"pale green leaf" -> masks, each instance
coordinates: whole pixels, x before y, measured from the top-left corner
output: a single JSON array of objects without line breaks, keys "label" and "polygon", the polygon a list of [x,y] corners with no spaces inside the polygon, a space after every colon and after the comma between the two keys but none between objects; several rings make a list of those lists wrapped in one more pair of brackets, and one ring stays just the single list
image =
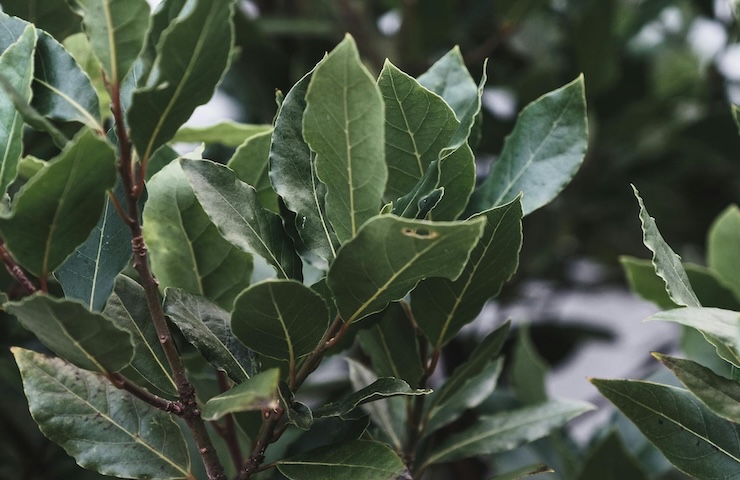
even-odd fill
[{"label": "pale green leaf", "polygon": [[554,472],[551,468],[543,464],[535,464],[520,468],[502,475],[497,476],[492,478],[492,480],[520,480],[529,476],[545,473]]},{"label": "pale green leaf", "polygon": [[707,265],[718,274],[724,284],[732,290],[739,299],[740,297],[740,257],[737,253],[737,248],[740,243],[740,208],[736,205],[732,205],[723,211],[714,221],[708,233],[707,252]]},{"label": "pale green leaf", "polygon": [[395,480],[402,476],[406,470],[404,463],[391,449],[381,443],[363,440],[356,440],[327,446],[312,450],[302,454],[278,461],[277,465],[280,472],[291,480]]},{"label": "pale green leaf", "polygon": [[612,431],[594,447],[586,459],[577,480],[650,480],[638,461],[625,447],[616,431]]},{"label": "pale green leaf", "polygon": [[272,130],[270,125],[245,124],[229,121],[224,121],[214,125],[203,127],[196,127],[184,126],[179,129],[172,140],[173,142],[200,143],[210,144],[215,143],[221,144],[228,147],[238,147],[256,135],[261,135]]},{"label": "pale green leaf", "polygon": [[303,122],[303,131],[306,141],[317,155],[315,161],[317,177],[326,185],[326,212],[339,240],[344,242],[355,236],[362,225],[377,214],[382,204],[382,197],[388,173],[384,159],[384,112],[383,101],[375,82],[361,62],[353,39],[348,35],[316,68],[311,78],[306,96],[306,107]]},{"label": "pale green leaf", "polygon": [[77,301],[53,298],[42,294],[37,294],[17,302],[6,303],[3,308],[12,315],[16,316],[23,326],[34,333],[46,346],[57,354],[80,368],[108,373],[117,371],[128,365],[132,358],[134,351],[130,334],[116,325],[108,318],[97,312],[93,312]]},{"label": "pale green leaf", "polygon": [[[731,107],[733,117],[738,128],[738,129],[740,133],[740,106],[736,105],[732,105]],[[740,13],[740,5],[736,3],[736,7],[735,8],[738,13]]]},{"label": "pale green leaf", "polygon": [[269,130],[250,137],[239,146],[227,164],[234,172],[238,179],[254,187],[261,205],[272,212],[279,213],[278,197],[272,187],[268,173],[270,148],[273,131]]},{"label": "pale green leaf", "polygon": [[211,365],[224,371],[236,382],[240,383],[251,377],[256,372],[257,361],[253,352],[249,351],[231,332],[229,312],[220,307],[210,300],[204,297],[195,295],[176,288],[169,288],[165,290],[164,309],[166,313],[172,321],[180,330],[188,341],[194,345]]},{"label": "pale green leaf", "polygon": [[604,396],[617,406],[665,456],[677,468],[688,475],[699,479],[732,478],[740,476],[740,425],[729,422],[715,415],[702,403],[686,390],[659,384],[638,381],[593,379],[592,382]]},{"label": "pale green leaf", "polygon": [[80,32],[69,36],[64,40],[63,45],[79,66],[85,73],[89,79],[96,94],[98,106],[98,111],[95,118],[106,118],[112,116],[110,95],[106,88],[105,82],[102,71],[99,64],[92,51],[92,48],[87,37],[84,33]]},{"label": "pale green leaf", "polygon": [[102,376],[78,369],[62,360],[49,358],[37,353],[15,347],[13,352],[20,370],[31,414],[41,430],[48,438],[62,446],[82,467],[107,475],[123,478],[174,480],[178,479],[196,480],[191,471],[191,462],[186,442],[179,427],[170,415],[146,404],[125,391],[117,389]]},{"label": "pale green leaf", "polygon": [[523,109],[512,132],[507,138],[500,156],[493,164],[487,178],[471,199],[472,208],[477,211],[506,203],[523,193],[522,205],[524,216],[547,204],[568,184],[582,163],[585,155],[588,138],[584,81],[581,76],[572,82],[535,100]]},{"label": "pale green leaf", "polygon": [[404,381],[396,378],[388,377],[381,377],[369,385],[337,401],[327,404],[313,411],[315,417],[320,417],[343,416],[350,412],[360,405],[394,396],[411,396],[428,395],[432,391],[428,389],[413,389]]},{"label": "pale green leaf", "polygon": [[207,401],[203,411],[203,418],[212,421],[217,420],[230,413],[258,410],[269,408],[278,408],[278,395],[277,391],[280,371],[279,369],[271,369],[255,375],[224,393],[214,397]]},{"label": "pale green leaf", "polygon": [[46,275],[58,267],[89,235],[100,217],[106,202],[106,191],[114,186],[116,175],[114,150],[106,141],[95,136],[92,132],[85,131],[70,144],[38,174],[33,177],[16,195],[9,216],[0,218],[0,229],[8,247],[21,265],[37,276]]}]

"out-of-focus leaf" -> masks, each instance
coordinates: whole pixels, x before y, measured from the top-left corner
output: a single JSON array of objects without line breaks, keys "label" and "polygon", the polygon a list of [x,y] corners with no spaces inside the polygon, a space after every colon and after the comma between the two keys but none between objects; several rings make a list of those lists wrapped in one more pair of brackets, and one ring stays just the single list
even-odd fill
[{"label": "out-of-focus leaf", "polygon": [[174,142],[197,143],[204,143],[208,144],[215,143],[221,144],[228,147],[238,147],[253,137],[271,131],[272,126],[268,125],[242,124],[232,121],[225,121],[214,125],[203,127],[192,127],[184,126],[179,129],[172,140]]},{"label": "out-of-focus leaf", "polygon": [[84,33],[80,32],[69,36],[63,42],[64,47],[88,77],[97,95],[98,111],[95,117],[96,119],[110,117],[112,113],[110,107],[111,101],[109,93],[106,88],[103,73],[97,60],[92,52],[92,48],[87,37]]},{"label": "out-of-focus leaf", "polygon": [[318,177],[326,186],[327,191],[325,199],[327,216],[339,240],[344,242],[355,236],[362,225],[379,212],[388,174],[384,158],[384,110],[382,97],[374,80],[361,62],[354,40],[348,35],[316,68],[311,78],[306,96],[306,107],[303,122],[303,136],[316,154],[315,164]]},{"label": "out-of-focus leaf", "polygon": [[616,431],[611,431],[609,435],[595,446],[586,459],[577,480],[621,480],[625,479],[636,480],[650,480],[648,476],[637,460],[625,447]]},{"label": "out-of-focus leaf", "polygon": [[66,0],[2,0],[2,6],[6,15],[18,17],[24,19],[33,24],[38,28],[48,32],[60,41],[66,38],[67,36],[80,30],[80,18],[71,11]]},{"label": "out-of-focus leaf", "polygon": [[519,329],[518,342],[513,355],[513,363],[511,367],[511,371],[513,388],[519,400],[528,405],[536,404],[546,401],[548,397],[545,384],[548,367],[544,360],[537,351],[529,335],[529,330],[526,325],[522,325]]},{"label": "out-of-focus leaf", "polygon": [[545,473],[554,472],[551,468],[543,464],[534,464],[524,467],[523,467],[505,474],[496,476],[491,480],[520,480],[529,476]]},{"label": "out-of-focus leaf", "polygon": [[227,165],[235,174],[238,179],[254,187],[261,205],[272,212],[279,213],[278,197],[272,187],[268,173],[270,148],[272,135],[272,130],[251,136],[239,146]]},{"label": "out-of-focus leaf", "polygon": [[343,416],[350,412],[360,405],[389,397],[400,396],[409,396],[428,395],[432,391],[428,389],[413,389],[404,381],[396,378],[388,377],[382,377],[366,387],[353,393],[342,399],[323,406],[313,411],[315,417],[320,417]]},{"label": "out-of-focus leaf", "polygon": [[266,408],[277,408],[277,392],[280,370],[275,368],[259,373],[235,386],[226,392],[210,399],[206,404],[203,411],[203,418],[212,421],[217,420],[230,413],[265,409]]},{"label": "out-of-focus leaf", "polygon": [[103,377],[77,368],[57,358],[49,358],[34,352],[16,347],[12,350],[20,370],[31,413],[44,435],[64,448],[82,467],[107,475],[124,478],[194,479],[186,442],[179,427],[170,415],[143,402],[127,392],[117,389]]},{"label": "out-of-focus leaf", "polygon": [[130,334],[116,325],[111,320],[99,313],[90,311],[83,305],[76,301],[52,298],[43,294],[36,294],[21,301],[6,303],[4,307],[7,312],[16,316],[23,326],[34,333],[47,347],[66,360],[81,368],[105,373],[117,371],[128,365],[132,358],[134,351]]},{"label": "out-of-focus leaf", "polygon": [[722,283],[732,290],[739,299],[740,297],[740,255],[737,255],[737,248],[740,243],[740,208],[736,205],[732,205],[723,211],[713,223],[708,233],[707,252],[707,265],[720,276]]}]

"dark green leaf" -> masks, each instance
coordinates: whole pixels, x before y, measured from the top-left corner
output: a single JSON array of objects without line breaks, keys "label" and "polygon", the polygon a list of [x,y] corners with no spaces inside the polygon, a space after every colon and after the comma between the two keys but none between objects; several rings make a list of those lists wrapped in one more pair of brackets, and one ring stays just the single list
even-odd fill
[{"label": "dark green leaf", "polygon": [[543,464],[535,464],[524,467],[518,469],[505,474],[496,476],[491,480],[520,480],[529,476],[545,473],[554,472],[551,468]]},{"label": "dark green leaf", "polygon": [[254,354],[235,338],[231,331],[230,326],[229,312],[223,309],[205,297],[195,295],[176,288],[169,288],[165,291],[164,308],[166,313],[182,332],[190,343],[198,349],[207,361],[215,367],[225,371],[235,382],[239,383],[251,377],[256,371],[256,361]]},{"label": "dark green leaf", "polygon": [[567,185],[582,163],[586,151],[588,136],[584,80],[581,76],[572,82],[539,98],[522,110],[512,133],[506,140],[500,156],[494,163],[487,179],[473,195],[471,203],[476,211],[503,204],[523,193],[522,206],[524,216],[547,204]]},{"label": "dark green leaf", "polygon": [[82,467],[107,475],[123,478],[194,479],[187,445],[180,429],[171,416],[142,402],[127,392],[117,389],[102,376],[81,370],[59,359],[52,359],[28,350],[14,348],[13,353],[19,366],[31,413],[44,435],[64,448]]},{"label": "dark green leaf", "polygon": [[231,327],[234,334],[246,345],[258,353],[269,357],[288,361],[292,367],[298,359],[310,353],[317,345],[324,335],[329,323],[329,310],[322,297],[311,289],[298,282],[290,280],[268,280],[251,286],[237,298],[231,318]]},{"label": "dark green leaf", "polygon": [[295,401],[294,395],[290,390],[288,386],[285,382],[281,381],[279,385],[278,392],[280,399],[289,423],[294,425],[301,430],[309,431],[314,422],[314,415],[310,408],[303,403]]},{"label": "dark green leaf", "polygon": [[144,86],[134,92],[132,104],[128,114],[132,140],[140,157],[146,161],[158,147],[172,139],[183,123],[188,120],[195,108],[209,100],[229,63],[234,34],[231,19],[234,4],[229,0],[197,0],[187,14],[178,16],[163,33],[158,47],[156,60],[157,68],[149,74]]},{"label": "dark green leaf", "polygon": [[381,377],[371,384],[357,391],[342,399],[323,406],[313,411],[315,417],[343,416],[350,412],[360,405],[382,399],[395,396],[409,396],[428,395],[432,391],[428,389],[413,389],[404,381],[396,378],[388,377]]},{"label": "dark green leaf", "polygon": [[435,278],[422,281],[411,295],[412,308],[419,327],[437,348],[449,342],[464,325],[474,320],[488,299],[498,294],[506,281],[511,277],[518,267],[518,257],[522,242],[521,220],[522,216],[521,204],[518,198],[514,201],[476,215],[471,220],[485,219],[485,228],[483,234],[472,251],[461,276],[453,281]]},{"label": "dark green leaf", "polygon": [[159,2],[152,13],[150,29],[147,35],[144,47],[136,63],[141,74],[136,83],[138,87],[149,77],[158,53],[157,48],[164,32],[180,15],[187,0],[167,0]]},{"label": "dark green leaf", "polygon": [[257,254],[266,260],[276,271],[279,277],[302,279],[301,262],[284,228],[280,217],[266,210],[260,205],[254,188],[238,180],[232,171],[226,167],[209,161],[182,160],[181,165],[201,205],[212,221],[218,228],[224,238],[245,252]]},{"label": "dark green leaf", "polygon": [[707,251],[707,265],[718,274],[724,284],[732,290],[739,299],[740,297],[740,258],[737,254],[737,247],[740,242],[740,209],[736,205],[732,205],[723,211],[713,223],[708,234]]},{"label": "dark green leaf", "polygon": [[646,382],[623,380],[611,380],[593,379],[592,382],[604,396],[617,406],[667,458],[671,463],[686,474],[700,479],[721,478],[731,478],[740,474],[740,454],[738,454],[738,438],[740,438],[740,425],[729,422],[713,414],[707,407],[685,390],[673,387]]},{"label": "dark green leaf", "polygon": [[317,176],[326,186],[326,212],[339,240],[343,242],[355,236],[362,225],[378,213],[382,203],[382,196],[388,174],[384,159],[384,114],[383,101],[375,82],[361,62],[353,39],[348,35],[316,68],[311,78],[306,97],[306,106],[303,124],[304,137],[316,155],[315,163]]},{"label": "dark green leaf", "polygon": [[530,405],[546,401],[548,397],[545,383],[548,370],[548,365],[537,351],[530,337],[528,325],[522,325],[519,329],[518,342],[513,355],[513,362],[511,366],[512,385],[517,397],[523,404]]},{"label": "dark green leaf", "polygon": [[157,149],[150,159],[146,171],[146,182],[148,183],[154,175],[179,157],[178,153],[168,145],[164,145]]},{"label": "dark green leaf", "polygon": [[462,214],[475,187],[476,175],[475,158],[470,146],[464,144],[441,159],[438,186],[444,188],[444,195],[431,212],[430,219],[441,221],[455,220]]},{"label": "dark green leaf", "polygon": [[239,384],[222,394],[208,400],[203,411],[203,418],[212,421],[217,420],[230,413],[257,410],[268,408],[278,408],[277,392],[280,370],[275,368],[259,373]]},{"label": "dark green leaf", "polygon": [[616,431],[611,431],[609,435],[595,446],[586,459],[577,480],[650,480],[637,460],[625,447]]},{"label": "dark green leaf", "polygon": [[230,147],[238,147],[256,135],[261,135],[271,131],[271,125],[265,125],[243,124],[230,121],[225,121],[215,125],[204,127],[183,127],[179,129],[172,140],[175,142],[198,143],[204,143],[208,144],[215,143],[221,144]]},{"label": "dark green leaf", "polygon": [[296,456],[277,461],[279,471],[291,480],[318,480],[341,479],[366,480],[397,480],[406,470],[403,461],[389,448],[381,443],[363,440],[357,440],[348,442],[321,447]]},{"label": "dark green leaf", "polygon": [[7,303],[4,307],[7,312],[16,316],[23,326],[34,333],[46,346],[57,354],[80,368],[108,373],[117,371],[128,365],[132,358],[134,351],[130,334],[116,325],[111,320],[99,313],[90,311],[83,305],[76,301],[57,299],[40,294],[36,294],[21,301]]},{"label": "dark green leaf", "polygon": [[69,35],[80,30],[80,18],[72,12],[69,8],[66,0],[3,0],[2,4],[5,14],[22,18],[34,24],[37,28],[48,32],[56,38],[61,41]]},{"label": "dark green leaf", "polygon": [[100,217],[106,201],[105,191],[113,187],[116,176],[115,159],[112,147],[104,140],[87,131],[79,136],[57,157],[49,162],[48,166],[30,180],[15,197],[10,215],[0,218],[0,229],[7,245],[15,257],[24,267],[37,276],[45,275],[57,268],[77,246],[87,238]]},{"label": "dark green leaf", "polygon": [[238,179],[254,187],[261,205],[271,211],[279,214],[278,197],[271,185],[268,173],[269,159],[272,131],[267,131],[250,137],[238,147],[232,158],[228,162],[227,166],[232,169]]}]

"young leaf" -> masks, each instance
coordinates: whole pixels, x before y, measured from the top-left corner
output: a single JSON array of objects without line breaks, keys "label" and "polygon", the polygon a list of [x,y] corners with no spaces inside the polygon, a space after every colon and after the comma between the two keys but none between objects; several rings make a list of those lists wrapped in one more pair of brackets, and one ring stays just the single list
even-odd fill
[{"label": "young leaf", "polygon": [[228,66],[234,34],[232,21],[233,5],[232,0],[197,0],[185,15],[179,15],[161,35],[156,62],[157,68],[147,77],[145,86],[136,90],[128,114],[132,140],[141,159],[146,162],[158,147],[172,139],[184,122],[188,120],[195,108],[209,100]]},{"label": "young leaf", "polygon": [[251,286],[237,298],[231,317],[231,328],[235,336],[251,349],[265,356],[288,361],[292,367],[296,360],[310,353],[323,337],[329,322],[329,310],[322,297],[311,289],[298,282],[290,280],[267,280]]},{"label": "young leaf", "polygon": [[283,200],[287,208],[296,214],[295,226],[301,240],[314,254],[328,262],[334,259],[338,245],[338,240],[326,216],[325,203],[326,187],[317,177],[315,167],[315,154],[310,150],[303,137],[303,117],[306,106],[306,94],[312,73],[310,72],[297,82],[286,95],[277,114],[270,152],[270,160],[269,177],[274,189]]},{"label": "young leaf", "polygon": [[649,480],[649,478],[637,460],[625,447],[616,431],[613,431],[594,448],[586,459],[577,480],[621,480],[625,479],[636,480]]},{"label": "young leaf", "polygon": [[58,358],[49,358],[34,352],[16,347],[12,349],[20,370],[31,413],[44,435],[64,448],[82,467],[107,475],[123,478],[194,479],[187,445],[179,427],[170,415],[146,404],[125,391],[117,389],[102,376],[78,369]]},{"label": "young leaf", "polygon": [[176,288],[169,288],[165,290],[164,307],[165,312],[185,336],[201,353],[210,364],[226,372],[232,380],[239,383],[244,381],[256,373],[256,360],[253,352],[249,351],[231,332],[230,325],[229,312],[220,307],[205,297],[195,295]]},{"label": "young leaf", "polygon": [[261,135],[271,131],[271,125],[266,125],[244,124],[231,121],[225,121],[217,124],[205,127],[191,127],[185,126],[179,129],[172,140],[173,142],[196,143],[203,143],[208,144],[217,143],[229,147],[238,147],[254,136]]},{"label": "young leaf", "polygon": [[432,391],[428,389],[413,389],[404,381],[396,378],[388,377],[381,377],[371,384],[357,391],[342,399],[323,406],[313,411],[315,418],[338,416],[343,416],[350,412],[360,405],[390,397],[399,396],[409,396],[428,395]]},{"label": "young leaf", "polygon": [[252,257],[224,239],[201,206],[179,162],[172,162],[157,173],[147,184],[149,198],[144,207],[143,218],[145,226],[144,235],[150,254],[152,269],[162,287],[177,287],[192,293],[207,296],[229,311],[237,295],[249,285],[252,268]]},{"label": "young leaf", "polygon": [[142,49],[149,25],[150,17],[149,3],[145,0],[69,0],[70,6],[74,12],[83,17],[83,23],[94,53],[111,82],[118,84],[126,75],[131,68]]},{"label": "young leaf", "polygon": [[0,218],[0,229],[8,247],[21,265],[37,276],[45,275],[57,268],[76,247],[86,239],[100,217],[106,201],[105,191],[113,187],[116,177],[115,158],[112,146],[87,130],[66,147],[59,156],[49,162],[48,166],[26,183],[15,198],[10,214]]},{"label": "young leaf", "polygon": [[488,209],[510,201],[523,192],[522,206],[524,216],[549,203],[567,184],[575,174],[584,159],[588,138],[584,81],[581,76],[572,82],[535,100],[522,110],[512,133],[506,140],[500,156],[492,166],[488,178],[472,196],[471,205],[476,210]]},{"label": "young leaf", "polygon": [[170,369],[150,314],[144,290],[140,285],[133,280],[123,275],[119,275],[116,280],[115,290],[108,300],[103,314],[117,326],[130,334],[134,350],[134,354],[131,360],[131,367],[148,382],[170,396],[177,396],[177,386],[170,373]]},{"label": "young leaf", "polygon": [[[17,175],[18,163],[21,157],[23,149],[23,131],[24,121],[8,94],[0,95],[0,160],[0,196],[5,195],[8,187]],[[4,50],[0,56],[0,72],[14,89],[18,91],[26,102],[30,101],[32,96],[31,85],[34,70],[33,59],[37,38],[36,31],[33,26],[27,25],[18,39]],[[3,15],[0,11],[0,20]]]},{"label": "young leaf", "polygon": [[279,213],[278,197],[271,185],[268,173],[270,148],[272,135],[272,130],[267,131],[250,137],[241,144],[227,164],[234,172],[238,179],[254,187],[261,205],[272,212]]},{"label": "young leaf", "polygon": [[367,222],[353,239],[343,245],[329,271],[327,278],[341,316],[345,322],[351,323],[370,314],[383,310],[390,302],[400,300],[424,278],[437,276],[455,279],[461,274],[472,249],[481,235],[485,221],[477,218],[467,222],[434,222],[406,220],[392,215],[380,215]]},{"label": "young leaf", "polygon": [[521,204],[518,198],[508,204],[485,211],[471,218],[471,220],[485,220],[484,232],[474,248],[460,276],[454,281],[436,278],[426,280],[421,282],[411,295],[411,303],[418,326],[437,348],[449,342],[463,326],[476,318],[486,301],[499,293],[504,283],[511,277],[518,267],[518,257],[522,242],[521,220],[522,216]]},{"label": "young leaf", "polygon": [[190,160],[182,160],[181,165],[201,205],[212,221],[218,228],[224,238],[245,252],[260,255],[274,268],[280,278],[302,279],[301,262],[284,228],[280,217],[264,209],[260,204],[254,188],[238,180],[230,169],[210,161]]},{"label": "young leaf", "polygon": [[571,419],[594,408],[589,404],[582,402],[558,400],[552,400],[545,403],[526,407],[493,415],[480,417],[477,422],[468,429],[450,436],[439,444],[424,461],[423,465],[446,462],[478,455],[498,453],[507,451],[545,436],[555,429],[563,426]]},{"label": "young leaf", "polygon": [[713,223],[708,233],[707,252],[707,262],[709,267],[719,275],[723,283],[733,291],[738,298],[740,298],[740,258],[736,253],[737,246],[740,242],[740,208],[736,205],[732,205],[723,211]]},{"label": "young leaf", "polygon": [[551,468],[543,464],[534,464],[524,467],[523,467],[505,474],[496,476],[491,480],[520,480],[529,476],[545,473],[554,472]]},{"label": "young leaf", "polygon": [[716,414],[732,422],[740,424],[740,383],[728,379],[716,374],[711,370],[695,362],[666,355],[654,354],[657,359],[672,371],[691,392]]},{"label": "young leaf", "polygon": [[406,470],[402,460],[389,448],[381,443],[363,440],[356,440],[339,444],[330,445],[309,451],[277,462],[278,470],[291,480],[316,480],[339,479],[368,480],[395,480],[402,476]]},{"label": "young leaf", "polygon": [[130,334],[116,325],[111,320],[99,313],[91,311],[77,301],[58,299],[41,294],[36,294],[21,301],[6,303],[4,309],[9,313],[16,316],[23,326],[34,333],[47,347],[66,360],[81,368],[106,373],[115,372],[128,365],[132,358],[134,351]]},{"label": "young leaf", "polygon": [[707,407],[685,390],[655,383],[625,380],[611,380],[593,379],[592,382],[604,396],[617,406],[664,455],[678,469],[690,476],[700,478],[731,478],[740,474],[740,455],[737,448],[740,435],[740,425],[729,422],[713,414]]},{"label": "young leaf", "polygon": [[271,369],[255,375],[230,389],[226,392],[210,399],[206,404],[203,411],[203,418],[210,421],[215,421],[230,413],[257,410],[268,408],[277,408],[277,393],[280,369]]},{"label": "young leaf", "polygon": [[384,110],[382,97],[373,79],[361,62],[353,39],[348,35],[316,68],[311,78],[306,97],[306,107],[303,122],[304,137],[316,155],[315,163],[317,176],[326,186],[326,212],[339,240],[343,242],[355,236],[360,226],[377,214],[382,204],[382,197],[388,173],[384,159]]}]

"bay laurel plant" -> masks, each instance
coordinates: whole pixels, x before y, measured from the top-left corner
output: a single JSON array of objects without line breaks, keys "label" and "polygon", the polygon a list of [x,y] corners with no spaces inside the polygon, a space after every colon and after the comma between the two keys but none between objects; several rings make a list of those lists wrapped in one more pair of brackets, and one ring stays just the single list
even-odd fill
[{"label": "bay laurel plant", "polygon": [[[583,77],[539,98],[524,109],[486,179],[477,188],[474,150],[480,133],[482,80],[476,85],[455,48],[416,79],[387,62],[376,78],[361,62],[353,39],[347,36],[283,96],[273,125],[220,124],[204,130],[182,127],[197,106],[209,101],[234,55],[233,3],[228,0],[166,0],[152,13],[146,0],[69,0],[71,11],[81,17],[83,33],[57,38],[8,12],[0,14],[0,133],[0,188],[6,199],[0,217],[0,255],[19,286],[2,307],[38,338],[45,348],[13,348],[31,414],[42,432],[85,468],[118,478],[165,479],[223,478],[370,479],[421,478],[460,459],[506,451],[544,436],[591,407],[578,401],[552,400],[477,417],[472,410],[492,394],[503,363],[501,353],[508,322],[481,340],[465,362],[430,389],[443,349],[516,271],[522,239],[521,218],[552,200],[572,178],[583,160],[588,138]],[[352,390],[311,389],[312,374],[328,355],[346,356]],[[227,165],[202,158],[202,149],[181,158],[168,144],[192,140],[238,147]],[[25,134],[49,139],[58,149],[46,159],[31,157]],[[504,477],[516,479],[547,468],[539,464]],[[448,428],[464,415],[475,420]]]}]

